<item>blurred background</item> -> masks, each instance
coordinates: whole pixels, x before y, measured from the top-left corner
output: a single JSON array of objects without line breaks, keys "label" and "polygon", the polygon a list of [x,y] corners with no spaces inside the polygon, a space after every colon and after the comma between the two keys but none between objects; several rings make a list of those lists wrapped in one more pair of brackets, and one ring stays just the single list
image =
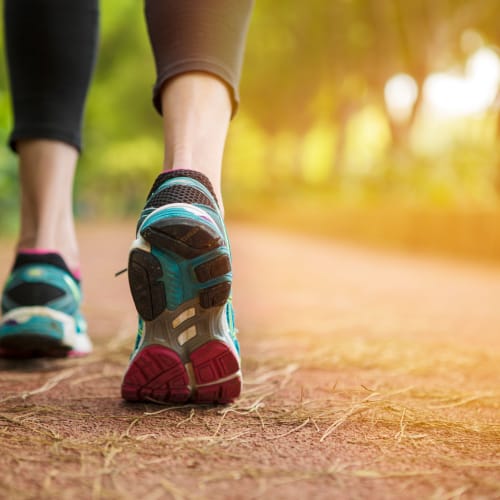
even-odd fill
[{"label": "blurred background", "polygon": [[[224,185],[226,210],[229,218],[282,226],[290,229],[377,245],[500,261],[500,129],[499,125],[500,41],[500,4],[495,0],[257,0],[250,30],[241,87],[241,105],[230,132],[226,149]],[[85,145],[76,185],[76,213],[83,219],[135,216],[162,161],[161,123],[150,102],[154,71],[140,2],[133,0],[106,0],[102,2],[100,54],[86,113]],[[17,188],[15,156],[4,146],[0,150],[0,232],[12,231],[16,226]],[[0,141],[5,145],[12,121],[3,49],[0,64]]]}]

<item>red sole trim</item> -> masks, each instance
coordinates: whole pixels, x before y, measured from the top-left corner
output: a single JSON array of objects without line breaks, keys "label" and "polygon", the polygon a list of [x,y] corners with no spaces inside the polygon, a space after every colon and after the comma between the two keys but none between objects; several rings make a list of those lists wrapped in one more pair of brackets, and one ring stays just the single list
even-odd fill
[{"label": "red sole trim", "polygon": [[219,403],[224,404],[232,402],[241,393],[241,380],[239,376],[228,380],[224,380],[239,371],[239,363],[235,354],[224,343],[217,341],[210,341],[192,352],[190,358],[197,387],[191,391],[188,373],[178,354],[166,347],[159,345],[151,345],[146,347],[139,352],[130,365],[124,377],[122,385],[122,397],[129,401],[151,401],[177,403],[183,403],[189,400],[195,403]]}]

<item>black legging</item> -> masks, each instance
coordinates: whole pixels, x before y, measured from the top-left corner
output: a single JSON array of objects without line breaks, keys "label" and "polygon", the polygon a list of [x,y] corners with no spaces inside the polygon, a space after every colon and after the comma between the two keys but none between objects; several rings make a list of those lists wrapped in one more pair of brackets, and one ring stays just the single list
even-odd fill
[{"label": "black legging", "polygon": [[[4,16],[8,64],[14,111],[14,127],[9,143],[13,149],[19,139],[38,138],[60,140],[81,149],[81,134],[84,105],[96,57],[98,34],[98,0],[4,0]],[[206,71],[219,77],[227,84],[232,94],[234,110],[238,101],[238,89],[245,39],[253,0],[145,0],[146,19],[156,64],[157,78],[153,93],[153,103],[161,114],[161,87],[170,77],[189,71]]]}]

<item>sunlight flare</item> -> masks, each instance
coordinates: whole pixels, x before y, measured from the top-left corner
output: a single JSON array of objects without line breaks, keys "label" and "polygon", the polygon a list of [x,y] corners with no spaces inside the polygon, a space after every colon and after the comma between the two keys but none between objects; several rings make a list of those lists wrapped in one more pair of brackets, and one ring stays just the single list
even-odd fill
[{"label": "sunlight flare", "polygon": [[435,116],[441,118],[459,117],[484,112],[493,105],[497,95],[500,82],[500,59],[495,51],[489,48],[484,47],[474,52],[467,61],[464,73],[460,74],[455,71],[430,74],[424,84],[423,90],[426,109]]}]

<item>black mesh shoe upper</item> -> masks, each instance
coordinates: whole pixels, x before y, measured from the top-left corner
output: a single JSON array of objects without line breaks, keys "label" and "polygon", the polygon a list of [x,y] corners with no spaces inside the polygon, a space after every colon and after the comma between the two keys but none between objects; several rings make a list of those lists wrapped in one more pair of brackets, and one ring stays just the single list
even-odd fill
[{"label": "black mesh shoe upper", "polygon": [[[154,183],[148,195],[147,199],[149,200],[151,196],[160,186],[162,184],[169,179],[181,177],[189,177],[201,183],[211,194],[218,204],[217,198],[214,191],[209,179],[205,175],[200,172],[191,170],[183,169],[177,169],[161,173],[157,178]],[[176,199],[175,201],[170,201],[166,203],[181,202],[185,201],[181,199]],[[190,201],[186,201],[184,202],[190,203]],[[179,191],[178,195],[182,194]],[[199,203],[196,200],[195,203]],[[211,203],[208,205],[212,205]]]}]

